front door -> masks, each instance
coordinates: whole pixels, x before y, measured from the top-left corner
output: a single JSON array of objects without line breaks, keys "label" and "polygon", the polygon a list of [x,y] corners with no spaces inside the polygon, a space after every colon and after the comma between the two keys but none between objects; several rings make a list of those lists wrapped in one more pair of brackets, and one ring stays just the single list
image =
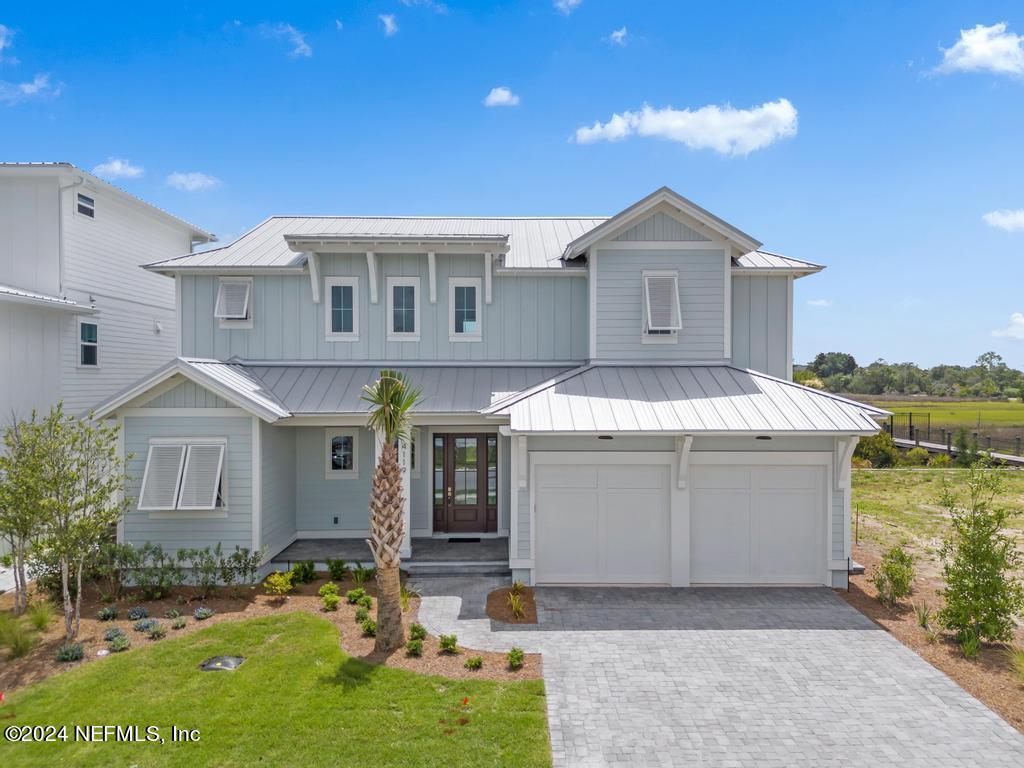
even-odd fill
[{"label": "front door", "polygon": [[434,533],[480,533],[497,532],[497,434],[435,434],[433,440],[433,465]]}]

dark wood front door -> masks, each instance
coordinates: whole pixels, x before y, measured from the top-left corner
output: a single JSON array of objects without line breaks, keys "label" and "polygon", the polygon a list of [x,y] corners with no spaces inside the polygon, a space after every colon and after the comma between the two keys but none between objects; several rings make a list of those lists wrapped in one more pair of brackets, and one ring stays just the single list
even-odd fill
[{"label": "dark wood front door", "polygon": [[497,531],[497,434],[435,434],[433,438],[433,469],[434,533],[481,533]]}]

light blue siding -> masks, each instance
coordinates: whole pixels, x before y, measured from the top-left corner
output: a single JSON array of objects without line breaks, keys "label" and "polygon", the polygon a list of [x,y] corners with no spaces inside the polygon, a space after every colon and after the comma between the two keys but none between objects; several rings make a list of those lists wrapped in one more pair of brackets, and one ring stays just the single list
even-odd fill
[{"label": "light blue siding", "polygon": [[261,456],[261,540],[267,555],[271,557],[288,545],[296,534],[296,511],[295,507],[296,489],[296,450],[295,429],[287,427],[277,427],[260,422],[261,436],[260,442]]},{"label": "light blue siding", "polygon": [[613,241],[708,241],[708,238],[674,218],[663,213],[659,212],[648,217],[614,238]]},{"label": "light blue siding", "polygon": [[531,555],[530,552],[530,536],[532,521],[531,515],[530,496],[528,489],[520,489],[518,495],[518,505],[519,509],[517,531],[518,541],[517,548],[518,552],[517,556],[522,559],[529,559]]},{"label": "light blue siding", "polygon": [[790,327],[788,297],[790,277],[736,276],[732,278],[732,363],[739,367],[752,369],[782,378],[788,378],[788,342]]},{"label": "light blue siding", "polygon": [[846,510],[845,492],[841,490],[834,490],[832,504],[832,539],[831,546],[833,559],[840,560],[845,559],[845,534],[846,520],[850,510]]},{"label": "light blue siding", "polygon": [[146,408],[226,408],[232,406],[228,402],[211,392],[191,381],[185,381],[172,389],[157,396],[142,406]]},{"label": "light blue siding", "polygon": [[[721,250],[610,250],[600,249],[596,262],[597,358],[609,360],[719,361],[724,359],[725,301],[725,256]],[[675,344],[642,344],[643,312],[642,274],[644,270],[678,270],[682,327]]]},{"label": "light blue siding", "polygon": [[[426,255],[378,255],[378,303],[371,304],[365,254],[322,254],[319,260],[322,276],[354,276],[359,278],[359,340],[355,342],[330,342],[325,340],[325,303],[314,304],[308,275],[256,275],[253,281],[253,329],[221,329],[213,315],[217,280],[216,276],[182,275],[182,349],[184,355],[225,359],[235,356],[251,359],[536,361],[540,360],[581,361],[588,355],[586,279],[542,276],[516,277],[496,275],[493,279],[493,298],[488,306],[481,294],[482,342],[450,342],[449,337],[449,277],[484,277],[483,255],[437,255],[436,303],[430,304]],[[419,276],[420,341],[386,341],[386,278],[390,276]]]},{"label": "light blue siding", "polygon": [[[295,490],[296,506],[296,530],[330,532],[340,537],[367,534],[369,499],[374,461],[374,442],[372,433],[364,429],[358,429],[358,447],[357,477],[342,479],[326,479],[326,448],[325,427],[297,427],[292,429],[296,434]],[[337,515],[338,523],[332,521]]]},{"label": "light blue siding", "polygon": [[[127,465],[128,481],[125,494],[130,500],[129,509],[124,518],[124,540],[136,545],[151,541],[173,551],[183,548],[214,546],[219,542],[226,551],[232,551],[236,545],[247,548],[252,547],[252,419],[248,416],[203,418],[199,417],[129,416],[124,419],[124,442],[126,454],[130,455]],[[139,511],[136,507],[148,453],[149,441],[153,438],[204,438],[225,437],[227,441],[225,481],[226,517],[198,518],[189,513]]]}]

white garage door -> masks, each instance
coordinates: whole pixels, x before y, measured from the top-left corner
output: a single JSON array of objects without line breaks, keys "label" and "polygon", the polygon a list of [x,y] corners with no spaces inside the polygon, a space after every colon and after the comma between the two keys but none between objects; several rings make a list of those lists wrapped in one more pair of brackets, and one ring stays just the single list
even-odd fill
[{"label": "white garage door", "polygon": [[826,565],[825,536],[827,505],[825,494],[826,470],[824,466],[796,466],[720,465],[691,464],[691,498],[690,577],[693,584],[819,584],[824,582]]},{"label": "white garage door", "polygon": [[596,584],[605,583],[662,584],[670,581],[669,536],[669,494],[670,468],[668,464],[538,464],[534,468],[535,498],[535,582],[543,584]]}]

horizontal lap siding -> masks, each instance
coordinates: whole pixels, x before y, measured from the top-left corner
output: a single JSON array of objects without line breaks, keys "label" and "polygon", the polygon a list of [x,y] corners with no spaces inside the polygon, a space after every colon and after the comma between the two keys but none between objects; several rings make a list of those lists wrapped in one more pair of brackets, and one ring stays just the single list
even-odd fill
[{"label": "horizontal lap siding", "polygon": [[[130,499],[129,510],[124,519],[124,540],[138,546],[150,540],[172,551],[182,548],[215,546],[219,541],[225,550],[232,551],[236,545],[247,548],[252,546],[252,490],[251,441],[252,419],[247,416],[224,416],[212,418],[128,416],[124,420],[124,441],[126,454],[133,454],[126,464],[129,477],[125,495]],[[150,511],[140,511],[136,507],[151,438],[175,438],[227,437],[226,474],[227,518],[194,518],[183,512],[181,518],[167,517],[152,519]]]},{"label": "horizontal lap siding", "polygon": [[296,533],[295,494],[296,445],[294,428],[278,427],[260,422],[261,434],[261,540],[267,555],[271,557],[288,545]]},{"label": "horizontal lap siding", "polygon": [[846,555],[845,539],[846,521],[850,512],[846,506],[846,493],[842,490],[834,490],[833,495],[832,518],[832,539],[831,546],[833,559],[840,560],[845,559]]},{"label": "horizontal lap siding", "polygon": [[[372,432],[360,428],[358,438],[358,477],[347,479],[326,479],[326,448],[325,427],[292,427],[296,433],[296,530],[301,531],[315,531],[332,532],[340,537],[349,534],[365,534],[368,530],[369,500],[374,462],[374,441]],[[338,526],[333,523],[333,516],[339,516]]]},{"label": "horizontal lap siding", "polygon": [[789,302],[788,297],[790,277],[738,276],[732,278],[732,363],[738,367],[748,368],[782,378],[788,378]]}]

